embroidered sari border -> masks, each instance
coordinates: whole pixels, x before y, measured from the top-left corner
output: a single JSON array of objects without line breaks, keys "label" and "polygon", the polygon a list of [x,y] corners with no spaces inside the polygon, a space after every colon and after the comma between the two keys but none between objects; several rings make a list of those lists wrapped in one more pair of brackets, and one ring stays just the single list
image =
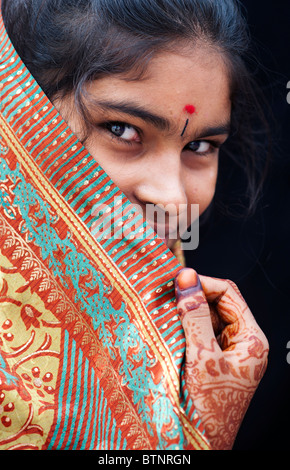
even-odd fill
[{"label": "embroidered sari border", "polygon": [[[47,180],[45,181],[37,167],[31,168],[34,162],[30,160],[30,156],[15,138],[12,132],[6,124],[0,114],[0,126],[13,150],[32,178],[36,178],[44,184],[47,191],[44,195],[54,207],[58,208],[62,207],[56,203],[58,196],[53,187]],[[113,271],[115,270],[115,276],[118,276],[118,283],[120,283],[120,272],[116,270],[108,257],[103,253],[97,256],[87,242],[90,235],[86,227],[80,226],[80,223],[68,207],[63,216],[68,226],[82,230],[81,235],[76,236],[97,263],[101,264],[108,277],[113,283],[115,279]],[[188,440],[193,441],[195,445],[207,448],[207,444],[202,435],[195,427],[193,433],[192,424],[184,414],[182,408],[179,408],[184,425],[184,429]],[[127,295],[126,290],[129,286],[132,292],[132,286],[124,279],[121,280],[125,282],[122,286],[122,296],[134,310],[139,322],[142,323],[142,310],[146,312],[145,308],[134,291],[135,298],[132,302]],[[165,354],[165,350],[163,353],[157,345],[157,340],[154,341],[153,336],[156,330],[147,335],[151,347],[159,359],[167,364],[168,368],[163,368],[164,374],[169,370],[175,370],[169,364],[172,360],[170,354]],[[171,386],[171,393],[175,400],[175,406],[179,407],[178,378],[168,375],[168,381]],[[150,323],[145,321],[148,333]],[[139,309],[134,308],[137,304]]]},{"label": "embroidered sari border", "polygon": [[[153,231],[149,229],[148,238],[144,240],[96,240],[91,231],[95,219],[92,213],[92,205],[98,200],[111,205],[116,195],[123,198],[122,210],[132,216],[124,226],[129,230],[134,225],[138,231],[147,229],[147,224],[140,215],[132,210],[132,206],[99,165],[88,153],[71,131],[31,76],[17,55],[7,35],[0,14],[0,39],[4,45],[0,59],[0,75],[4,81],[0,87],[1,106],[0,111],[0,127],[6,140],[20,163],[37,186],[38,190],[61,217],[96,265],[103,271],[136,316],[137,323],[142,326],[142,335],[162,365],[162,371],[167,379],[176,414],[181,418],[185,436],[195,448],[208,449],[208,444],[197,416],[193,418],[194,410],[188,402],[188,416],[180,404],[179,375],[185,349],[185,340],[180,321],[177,315],[173,283],[173,279],[181,265]],[[50,125],[54,131],[48,132]],[[32,105],[35,111],[31,116]],[[40,125],[40,118],[45,126]]]}]

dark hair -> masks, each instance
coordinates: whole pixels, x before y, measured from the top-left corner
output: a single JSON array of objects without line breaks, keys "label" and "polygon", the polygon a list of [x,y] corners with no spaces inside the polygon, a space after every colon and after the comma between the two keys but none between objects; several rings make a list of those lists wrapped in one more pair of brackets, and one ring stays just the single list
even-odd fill
[{"label": "dark hair", "polygon": [[260,193],[264,177],[265,162],[261,146],[264,142],[264,137],[257,137],[254,130],[263,115],[249,67],[249,49],[250,41],[247,26],[242,14],[238,1],[232,0],[2,0],[3,17],[7,31],[17,51],[32,74],[50,99],[74,92],[78,104],[85,116],[86,110],[81,100],[84,82],[113,74],[123,74],[132,71],[137,72],[136,78],[145,71],[149,60],[158,52],[189,46],[204,41],[221,52],[227,62],[232,84],[232,137],[229,143],[224,146],[223,154],[230,157],[242,168],[247,180],[247,201],[250,212],[254,207]]}]

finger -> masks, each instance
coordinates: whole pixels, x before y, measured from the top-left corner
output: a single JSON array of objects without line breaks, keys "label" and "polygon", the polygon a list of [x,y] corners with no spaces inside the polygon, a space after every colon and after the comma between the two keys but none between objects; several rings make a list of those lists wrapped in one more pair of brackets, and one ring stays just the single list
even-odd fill
[{"label": "finger", "polygon": [[203,351],[209,351],[214,352],[215,347],[219,348],[217,344],[213,328],[209,306],[198,275],[193,269],[185,268],[179,272],[175,280],[175,288],[177,303],[177,308],[185,333],[187,345],[187,357],[189,360],[200,359]]},{"label": "finger", "polygon": [[201,283],[208,302],[215,308],[222,321],[226,324],[232,324],[238,321],[242,323],[255,323],[255,319],[247,304],[237,286],[232,281],[208,277],[206,276],[200,276]]},{"label": "finger", "polygon": [[222,350],[229,349],[239,343],[250,352],[257,357],[261,355],[267,348],[267,341],[265,336],[259,327],[252,313],[236,285],[232,281],[212,278],[204,276],[200,276],[201,282],[207,299],[216,310],[222,321],[226,325],[222,333]]},{"label": "finger", "polygon": [[[182,289],[186,291],[189,296],[191,292],[194,297],[196,293],[200,292],[200,296],[204,296],[203,290],[198,274],[192,269],[186,268],[181,271],[177,281],[181,284],[182,288],[181,290],[176,282],[176,295],[181,301],[182,293]],[[224,325],[212,305],[208,305],[210,310],[211,321],[215,335],[216,336],[220,333]],[[200,299],[200,300],[204,301],[204,298]],[[195,286],[196,282],[199,285]],[[195,297],[195,301],[197,300]]]}]

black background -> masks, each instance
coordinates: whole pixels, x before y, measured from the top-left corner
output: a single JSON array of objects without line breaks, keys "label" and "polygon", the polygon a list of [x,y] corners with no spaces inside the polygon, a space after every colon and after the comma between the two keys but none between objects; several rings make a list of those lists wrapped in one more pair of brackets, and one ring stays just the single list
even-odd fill
[{"label": "black background", "polygon": [[[288,93],[287,84],[290,80],[290,1],[242,0],[254,42],[257,46],[259,60],[263,66],[259,72],[258,78],[274,114],[276,124],[271,120],[275,147],[273,158],[263,196],[259,203],[255,216],[247,220],[237,220],[221,215],[214,209],[211,217],[200,229],[200,244],[198,249],[192,252],[186,252],[187,264],[195,269],[201,274],[233,280],[237,284],[270,343],[269,365],[266,373],[253,399],[242,425],[233,450],[276,450],[286,449],[290,438],[290,366],[287,362],[287,344],[290,339],[290,207],[290,106],[286,99]],[[234,177],[228,191],[234,191],[239,182]]]}]

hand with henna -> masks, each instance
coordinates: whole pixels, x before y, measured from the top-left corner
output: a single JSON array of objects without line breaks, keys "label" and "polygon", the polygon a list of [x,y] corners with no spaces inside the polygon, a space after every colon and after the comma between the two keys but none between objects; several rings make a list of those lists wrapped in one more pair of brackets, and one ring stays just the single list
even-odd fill
[{"label": "hand with henna", "polygon": [[186,348],[185,377],[186,385],[203,425],[208,439],[213,449],[218,450],[231,450],[238,431],[251,400],[266,369],[269,346],[267,339],[257,324],[251,312],[235,284],[230,281],[200,276],[192,269],[186,268],[180,271],[175,280],[175,287],[177,302],[177,308],[180,315],[186,338]]}]

